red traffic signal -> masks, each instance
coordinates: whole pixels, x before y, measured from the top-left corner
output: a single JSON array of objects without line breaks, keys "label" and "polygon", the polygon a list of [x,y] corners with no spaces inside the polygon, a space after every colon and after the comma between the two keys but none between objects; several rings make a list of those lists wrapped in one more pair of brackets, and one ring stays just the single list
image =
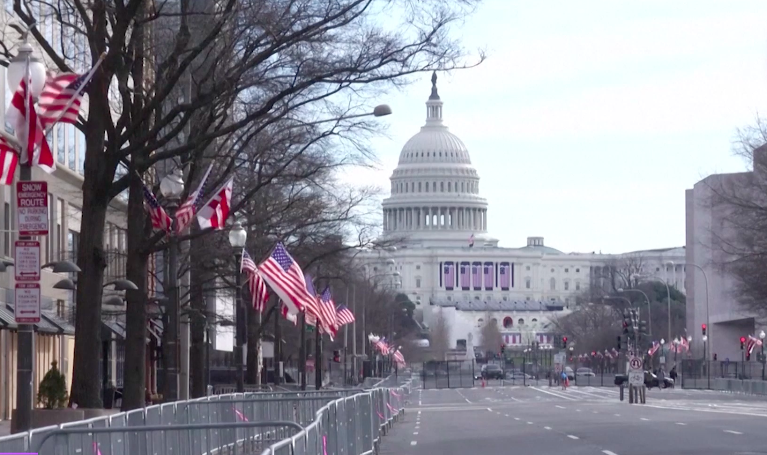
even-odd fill
[{"label": "red traffic signal", "polygon": [[740,337],[740,341],[741,343],[745,343],[746,339],[745,337]]},{"label": "red traffic signal", "polygon": [[742,336],[741,338],[740,336],[740,344],[741,350],[744,350],[746,338]]},{"label": "red traffic signal", "polygon": [[706,333],[707,326],[704,322],[702,325],[701,323],[702,335],[704,335],[705,337]]}]

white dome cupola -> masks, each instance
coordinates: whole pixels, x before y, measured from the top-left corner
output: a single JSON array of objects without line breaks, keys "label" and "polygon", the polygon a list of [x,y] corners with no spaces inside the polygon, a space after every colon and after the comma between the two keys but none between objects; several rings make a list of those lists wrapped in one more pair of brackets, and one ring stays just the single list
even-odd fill
[{"label": "white dome cupola", "polygon": [[407,141],[400,154],[398,165],[391,177],[391,196],[383,201],[384,221],[384,234],[390,237],[403,237],[410,243],[426,246],[468,246],[468,240],[473,233],[476,243],[497,245],[497,240],[487,238],[487,201],[479,195],[479,176],[472,166],[468,149],[460,139],[449,131],[443,120],[443,103],[436,88],[437,76],[435,71],[431,79],[432,84],[431,93],[426,103],[426,122],[419,132]]}]

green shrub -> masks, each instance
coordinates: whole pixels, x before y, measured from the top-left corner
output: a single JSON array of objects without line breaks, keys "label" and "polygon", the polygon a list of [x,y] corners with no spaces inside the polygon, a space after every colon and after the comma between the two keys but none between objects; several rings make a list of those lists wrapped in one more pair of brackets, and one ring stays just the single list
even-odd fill
[{"label": "green shrub", "polygon": [[51,368],[44,377],[39,386],[37,399],[38,404],[42,404],[45,409],[53,409],[67,407],[68,396],[66,382],[64,375],[58,370],[56,361],[51,362]]}]

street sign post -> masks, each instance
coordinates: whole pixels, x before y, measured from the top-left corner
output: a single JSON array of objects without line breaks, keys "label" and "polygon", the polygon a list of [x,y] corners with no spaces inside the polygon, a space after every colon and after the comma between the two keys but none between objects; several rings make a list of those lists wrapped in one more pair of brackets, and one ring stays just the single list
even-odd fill
[{"label": "street sign post", "polygon": [[16,283],[15,288],[15,297],[14,310],[16,323],[21,324],[36,324],[40,322],[41,306],[40,282],[28,283]]},{"label": "street sign post", "polygon": [[641,386],[644,384],[644,380],[643,363],[641,358],[637,357],[631,357],[629,363],[629,372],[628,376],[629,384],[633,386]]},{"label": "street sign post", "polygon": [[49,229],[48,218],[48,193],[47,182],[43,181],[19,181],[16,186],[17,194],[17,216],[19,235],[25,236],[48,235]]},{"label": "street sign post", "polygon": [[14,242],[14,264],[15,280],[18,282],[36,282],[40,281],[40,271],[41,267],[40,258],[40,241],[18,240]]}]

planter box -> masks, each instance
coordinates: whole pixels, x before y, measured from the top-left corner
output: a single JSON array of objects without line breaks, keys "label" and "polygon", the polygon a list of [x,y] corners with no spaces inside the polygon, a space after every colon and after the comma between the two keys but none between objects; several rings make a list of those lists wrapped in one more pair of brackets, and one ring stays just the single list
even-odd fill
[{"label": "planter box", "polygon": [[[61,408],[57,409],[33,409],[31,417],[33,429],[90,419],[112,415],[121,412],[117,409],[96,409],[80,408],[76,409],[68,408]],[[16,425],[16,412],[15,408],[12,412],[11,433],[14,434],[18,432]]]},{"label": "planter box", "polygon": [[[32,409],[31,422],[32,429],[72,422],[85,419],[85,413],[83,409],[62,408],[58,409]],[[16,424],[17,420],[16,417],[17,409],[12,410],[11,433],[14,434],[18,432]]]}]

